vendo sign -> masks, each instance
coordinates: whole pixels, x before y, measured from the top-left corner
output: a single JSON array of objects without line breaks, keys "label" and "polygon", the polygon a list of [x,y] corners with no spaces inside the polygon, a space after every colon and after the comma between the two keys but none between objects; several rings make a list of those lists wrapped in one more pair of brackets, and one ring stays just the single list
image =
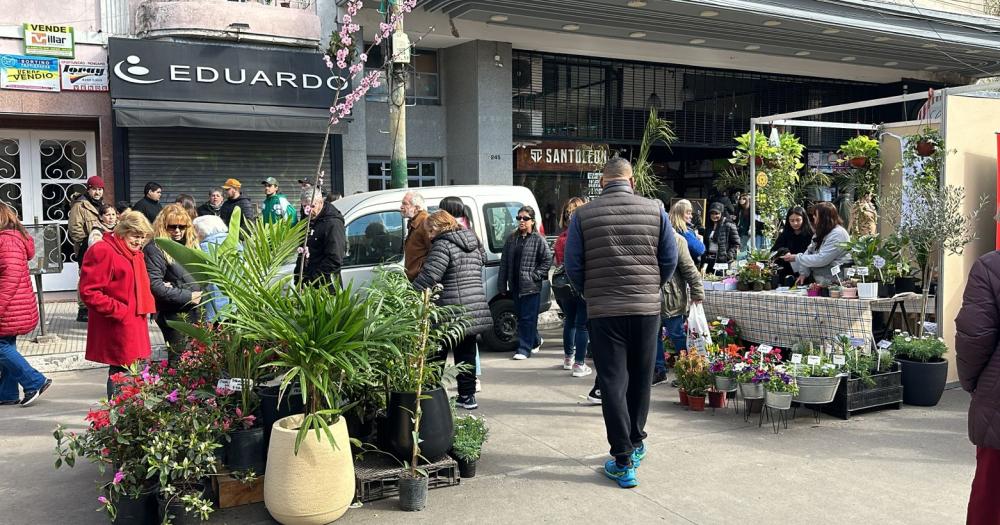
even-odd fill
[{"label": "vendo sign", "polygon": [[109,57],[111,97],[126,99],[254,104],[321,108],[331,106],[338,89],[344,93],[350,89],[346,72],[329,70],[324,64],[321,54],[313,52],[274,51],[219,45],[205,45],[129,39],[109,39]]}]

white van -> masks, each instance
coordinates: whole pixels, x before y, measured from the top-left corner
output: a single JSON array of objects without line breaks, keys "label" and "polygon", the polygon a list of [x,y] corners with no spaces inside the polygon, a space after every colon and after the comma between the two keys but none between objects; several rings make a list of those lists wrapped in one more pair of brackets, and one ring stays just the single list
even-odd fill
[{"label": "white van", "polygon": [[[527,205],[538,211],[538,204],[529,189],[519,186],[499,186],[472,185],[468,186],[447,186],[378,191],[350,195],[333,202],[345,217],[347,248],[341,273],[344,283],[353,281],[355,288],[364,287],[372,278],[377,266],[394,265],[401,268],[403,257],[403,243],[406,233],[405,222],[400,213],[400,204],[407,191],[418,191],[424,198],[429,212],[437,211],[440,201],[449,196],[462,198],[472,222],[472,226],[485,248],[487,259],[484,282],[494,321],[493,330],[483,334],[482,339],[486,350],[514,352],[517,347],[517,318],[510,294],[497,294],[497,279],[502,249],[507,238],[517,226],[516,215],[520,207]],[[549,286],[546,280],[541,293],[540,313],[549,310],[551,304]]]}]

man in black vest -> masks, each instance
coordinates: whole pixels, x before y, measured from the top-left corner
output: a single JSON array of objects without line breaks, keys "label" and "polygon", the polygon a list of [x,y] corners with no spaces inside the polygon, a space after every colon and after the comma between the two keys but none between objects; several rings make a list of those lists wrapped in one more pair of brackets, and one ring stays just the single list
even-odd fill
[{"label": "man in black vest", "polygon": [[565,271],[586,299],[590,325],[591,346],[597,371],[607,435],[613,459],[605,463],[605,474],[624,488],[637,487],[636,470],[646,454],[644,425],[647,417],[660,321],[661,289],[674,272],[677,262],[677,251],[673,231],[667,215],[655,201],[635,195],[632,167],[625,159],[614,157],[605,165],[600,182],[603,190],[599,198],[575,211],[570,225],[565,254]]}]

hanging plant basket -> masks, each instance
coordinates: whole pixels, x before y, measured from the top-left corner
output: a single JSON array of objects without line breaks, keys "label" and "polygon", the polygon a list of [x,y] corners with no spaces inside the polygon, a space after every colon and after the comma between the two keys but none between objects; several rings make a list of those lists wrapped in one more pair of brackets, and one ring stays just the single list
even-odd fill
[{"label": "hanging plant basket", "polygon": [[868,165],[869,159],[866,157],[861,156],[857,157],[854,157],[849,160],[849,165],[853,168],[860,169],[864,168]]},{"label": "hanging plant basket", "polygon": [[916,145],[915,149],[917,154],[922,157],[928,157],[934,154],[936,150],[936,146],[933,142],[927,141],[919,141]]}]

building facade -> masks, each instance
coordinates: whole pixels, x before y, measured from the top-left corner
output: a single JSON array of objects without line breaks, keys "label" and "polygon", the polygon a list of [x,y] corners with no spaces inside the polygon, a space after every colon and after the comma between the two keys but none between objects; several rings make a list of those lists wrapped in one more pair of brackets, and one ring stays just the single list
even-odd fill
[{"label": "building facade", "polygon": [[[1000,23],[955,3],[774,0],[769,2],[597,0],[513,0],[499,4],[461,0],[422,0],[405,24],[415,48],[407,88],[407,145],[411,187],[458,184],[519,184],[535,192],[547,231],[556,232],[558,207],[569,196],[595,194],[598,169],[608,155],[634,156],[650,108],[672,122],[679,141],[653,150],[654,168],[673,196],[704,198],[733,148],[733,137],[747,131],[750,117],[919,91],[935,86],[962,83],[1000,71]],[[296,179],[312,177],[319,165],[328,190],[344,194],[387,188],[392,147],[386,90],[374,90],[324,141],[332,98],[344,75],[325,69],[320,56],[342,8],[338,0],[245,1],[205,0],[40,0],[31,2],[6,1],[0,19],[0,50],[5,66],[0,99],[0,199],[15,206],[27,222],[64,224],[70,198],[91,174],[107,180],[107,200],[137,200],[148,180],[162,183],[167,203],[187,192],[199,201],[229,177],[240,179],[252,200],[263,201],[262,178],[276,176],[291,198],[297,193]],[[72,58],[27,53],[32,32],[59,38],[57,27],[35,32],[24,24],[73,27]],[[846,135],[837,130],[798,130],[814,166],[821,168]],[[837,116],[845,122],[877,122],[916,118],[920,103],[883,110],[891,114],[847,113]],[[75,284],[76,260],[64,242],[64,274],[46,277],[48,288],[70,288]],[[381,20],[373,8],[359,17],[368,42]],[[375,48],[369,64],[378,68],[385,53]],[[59,90],[44,68],[58,67]],[[19,85],[19,71],[32,69],[27,84]]]}]

